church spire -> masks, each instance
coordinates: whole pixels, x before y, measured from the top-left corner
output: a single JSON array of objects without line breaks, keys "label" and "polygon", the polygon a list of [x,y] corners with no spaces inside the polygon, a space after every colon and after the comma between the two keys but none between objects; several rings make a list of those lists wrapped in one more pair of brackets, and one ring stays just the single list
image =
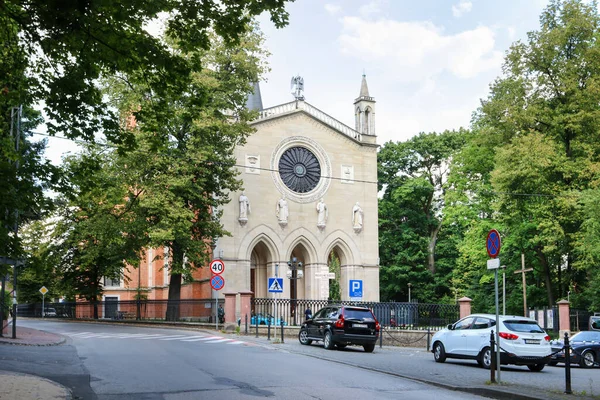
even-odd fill
[{"label": "church spire", "polygon": [[258,82],[254,82],[253,85],[253,91],[248,97],[246,103],[246,108],[249,110],[253,110],[262,111],[263,109],[262,99],[259,84]]},{"label": "church spire", "polygon": [[365,73],[363,73],[362,78],[360,93],[359,97],[369,97],[369,93],[367,84],[366,77]]},{"label": "church spire", "polygon": [[369,92],[366,79],[366,74],[363,72],[359,97],[354,101],[355,121],[355,130],[362,134],[371,135],[375,135],[375,99],[369,95]]}]

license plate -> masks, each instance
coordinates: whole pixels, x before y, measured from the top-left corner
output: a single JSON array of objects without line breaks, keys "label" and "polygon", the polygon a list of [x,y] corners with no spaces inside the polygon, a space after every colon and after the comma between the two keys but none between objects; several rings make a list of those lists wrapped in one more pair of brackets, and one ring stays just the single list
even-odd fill
[{"label": "license plate", "polygon": [[355,324],[357,323],[353,324],[353,327],[356,328],[368,328],[368,325],[366,324]]},{"label": "license plate", "polygon": [[523,341],[527,344],[539,344],[540,342],[540,340],[536,339],[526,339]]}]

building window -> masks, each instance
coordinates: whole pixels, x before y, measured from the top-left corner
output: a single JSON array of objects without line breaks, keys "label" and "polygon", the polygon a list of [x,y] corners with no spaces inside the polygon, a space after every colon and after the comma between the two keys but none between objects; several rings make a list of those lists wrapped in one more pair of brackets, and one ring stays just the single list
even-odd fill
[{"label": "building window", "polygon": [[114,278],[104,277],[104,287],[120,287],[121,280],[119,279],[121,278]]}]

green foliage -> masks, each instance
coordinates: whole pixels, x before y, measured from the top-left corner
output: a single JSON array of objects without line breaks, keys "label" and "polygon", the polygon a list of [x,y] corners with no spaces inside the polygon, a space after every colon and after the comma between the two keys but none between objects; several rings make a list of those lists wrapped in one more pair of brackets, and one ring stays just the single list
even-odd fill
[{"label": "green foliage", "polygon": [[329,280],[329,300],[341,300],[341,288],[340,284],[341,274],[341,266],[339,258],[333,251],[329,257],[329,272],[335,273],[335,280]]},{"label": "green foliage", "polygon": [[379,180],[384,193],[379,203],[380,278],[381,298],[386,301],[397,300],[408,300],[408,283],[412,285],[415,294],[414,298],[426,303],[453,293],[448,285],[448,276],[452,273],[453,263],[452,259],[456,256],[455,244],[457,231],[450,226],[446,232],[444,226],[444,192],[447,188],[446,183],[448,168],[453,157],[464,145],[468,136],[467,132],[462,130],[427,134],[423,133],[403,143],[386,143],[379,152],[378,157]]},{"label": "green foliage", "polygon": [[[287,25],[288,15],[284,8],[286,0],[257,0],[229,1],[207,0],[200,2],[129,0],[125,2],[108,2],[94,1],[65,3],[54,0],[36,0],[26,3],[10,0],[0,5],[0,20],[11,29],[10,34],[18,33],[19,40],[14,39],[16,47],[27,61],[26,67],[34,73],[30,78],[34,82],[23,92],[35,102],[43,102],[45,111],[49,118],[49,130],[73,137],[81,137],[91,140],[100,131],[112,142],[123,143],[133,139],[118,123],[118,116],[106,103],[97,81],[108,76],[137,74],[143,71],[145,81],[158,101],[145,109],[146,113],[159,114],[163,111],[162,96],[203,65],[201,61],[190,63],[185,60],[187,53],[211,47],[211,33],[219,35],[227,44],[236,45],[252,19],[266,11],[278,28]],[[150,25],[159,25],[163,19],[165,33],[181,52],[175,52],[162,38],[152,35],[146,27]]]}]

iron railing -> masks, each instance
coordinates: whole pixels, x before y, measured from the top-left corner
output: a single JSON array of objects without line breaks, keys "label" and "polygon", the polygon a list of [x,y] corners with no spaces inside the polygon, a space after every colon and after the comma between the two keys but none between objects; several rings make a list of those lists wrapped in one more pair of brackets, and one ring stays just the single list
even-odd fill
[{"label": "iron railing", "polygon": [[[46,314],[49,318],[48,309],[53,308],[56,312],[56,317],[78,319],[112,319],[119,320],[124,319],[147,320],[165,320],[168,307],[172,307],[176,310],[177,320],[182,321],[214,322],[216,305],[214,299],[200,299],[196,300],[179,300],[175,301],[163,300],[144,300],[81,302],[71,302],[45,303]],[[17,316],[30,317],[42,317],[42,303],[17,305]],[[221,299],[219,303],[223,305],[225,300]]]},{"label": "iron railing", "polygon": [[425,329],[438,330],[459,319],[459,305],[449,304],[400,303],[396,302],[390,303],[322,300],[293,299],[253,298],[251,302],[251,318],[252,324],[266,324],[270,321],[283,321],[285,325],[296,326],[301,325],[305,317],[305,311],[308,307],[313,315],[320,309],[330,304],[338,304],[364,306],[370,308],[379,322],[385,326],[398,329]]},{"label": "iron railing", "polygon": [[[331,304],[357,305],[369,307],[381,324],[392,329],[424,329],[438,330],[459,319],[459,305],[411,303],[389,303],[298,299],[252,298],[251,303],[251,314],[247,316],[249,325],[262,324],[279,324],[282,320],[286,326],[300,326],[305,318],[305,311],[308,307],[313,315],[321,308]],[[55,309],[56,317],[78,319],[124,319],[165,321],[169,304],[178,309],[178,321],[214,322],[215,314],[215,299],[201,299],[199,300],[182,300],[169,302],[168,300],[146,300],[82,302],[73,302],[45,303],[45,309]],[[42,303],[22,304],[17,307],[18,316],[29,317],[42,317]],[[240,320],[245,321],[246,315],[239,315]],[[223,304],[222,298],[218,303]]]}]

